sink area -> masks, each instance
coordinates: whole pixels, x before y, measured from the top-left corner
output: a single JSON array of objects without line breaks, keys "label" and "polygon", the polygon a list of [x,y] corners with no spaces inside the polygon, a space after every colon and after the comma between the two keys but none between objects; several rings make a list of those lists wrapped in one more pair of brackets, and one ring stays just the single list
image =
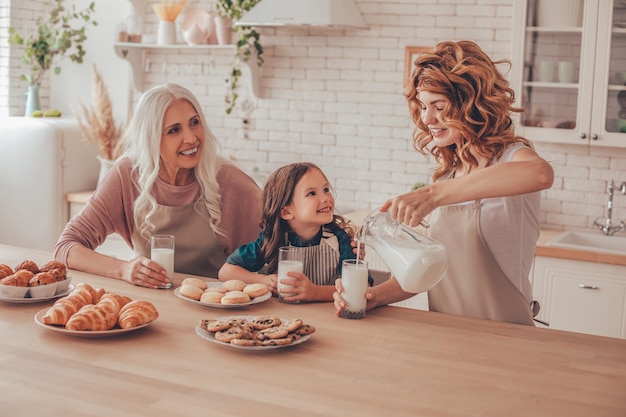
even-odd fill
[{"label": "sink area", "polygon": [[549,246],[597,252],[612,254],[622,255],[626,256],[626,235],[621,236],[619,235],[607,236],[599,232],[567,231],[545,243]]}]

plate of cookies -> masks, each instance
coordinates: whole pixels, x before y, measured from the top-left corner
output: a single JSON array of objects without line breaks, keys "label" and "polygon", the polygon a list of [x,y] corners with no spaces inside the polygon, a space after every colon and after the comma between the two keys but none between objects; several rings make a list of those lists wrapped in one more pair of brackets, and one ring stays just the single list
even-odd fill
[{"label": "plate of cookies", "polygon": [[181,299],[205,306],[220,308],[238,308],[260,303],[269,299],[272,295],[267,285],[260,283],[248,284],[240,280],[231,280],[216,282],[210,282],[199,278],[189,277],[183,280],[180,286],[174,290],[174,294]]},{"label": "plate of cookies", "polygon": [[213,319],[201,319],[195,329],[197,335],[211,342],[242,350],[251,350],[255,351],[279,349],[300,344],[308,340],[315,331],[315,327],[305,323],[300,319],[286,319],[271,315],[262,315],[260,316],[230,316]]}]

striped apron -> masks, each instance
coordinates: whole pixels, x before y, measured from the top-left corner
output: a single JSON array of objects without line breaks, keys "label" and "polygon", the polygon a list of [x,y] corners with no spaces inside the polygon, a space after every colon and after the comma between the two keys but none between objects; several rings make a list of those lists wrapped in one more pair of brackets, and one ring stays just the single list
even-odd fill
[{"label": "striped apron", "polygon": [[309,246],[303,247],[303,255],[304,273],[309,279],[313,283],[317,285],[334,285],[335,279],[339,277],[338,269],[338,265],[340,257],[338,238],[330,231],[323,229],[322,238],[319,245]]}]

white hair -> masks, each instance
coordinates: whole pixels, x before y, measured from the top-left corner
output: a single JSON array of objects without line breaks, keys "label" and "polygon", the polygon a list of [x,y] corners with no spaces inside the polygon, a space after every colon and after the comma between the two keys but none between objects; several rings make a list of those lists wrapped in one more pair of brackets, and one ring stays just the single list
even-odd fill
[{"label": "white hair", "polygon": [[145,92],[140,99],[136,107],[126,142],[125,154],[133,163],[133,174],[130,178],[136,178],[136,184],[140,190],[140,194],[134,203],[134,221],[142,236],[148,240],[155,227],[151,219],[155,212],[157,203],[152,194],[154,184],[158,177],[160,166],[160,146],[165,112],[175,100],[184,99],[192,105],[198,114],[204,131],[205,140],[200,162],[194,170],[195,176],[201,190],[201,194],[197,204],[204,204],[209,215],[208,221],[211,228],[216,234],[222,234],[217,225],[221,222],[220,195],[219,185],[217,181],[217,173],[224,160],[217,155],[217,147],[216,138],[209,129],[201,106],[193,94],[187,89],[177,84],[167,83],[153,87]]}]

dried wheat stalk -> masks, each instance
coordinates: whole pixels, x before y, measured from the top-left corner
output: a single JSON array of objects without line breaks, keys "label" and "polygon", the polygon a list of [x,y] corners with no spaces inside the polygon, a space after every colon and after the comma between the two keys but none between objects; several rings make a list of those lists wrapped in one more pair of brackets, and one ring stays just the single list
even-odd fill
[{"label": "dried wheat stalk", "polygon": [[92,87],[92,109],[88,109],[81,101],[80,104],[84,121],[81,117],[77,117],[79,125],[83,135],[87,141],[97,144],[104,159],[114,160],[120,155],[122,146],[122,137],[126,126],[116,126],[113,116],[112,107],[110,100],[108,91],[100,74],[95,64],[93,67],[94,73],[94,83]]}]

